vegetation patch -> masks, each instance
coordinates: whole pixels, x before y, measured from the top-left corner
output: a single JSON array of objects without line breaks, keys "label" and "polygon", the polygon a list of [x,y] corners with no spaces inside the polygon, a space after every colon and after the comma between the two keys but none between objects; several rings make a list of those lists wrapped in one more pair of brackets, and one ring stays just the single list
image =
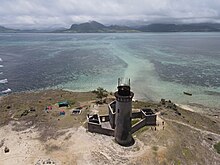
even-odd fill
[{"label": "vegetation patch", "polygon": [[48,153],[55,151],[60,150],[60,147],[56,145],[46,145],[46,147],[45,147]]},{"label": "vegetation patch", "polygon": [[4,139],[0,141],[0,149],[4,144]]},{"label": "vegetation patch", "polygon": [[76,102],[74,99],[68,99],[69,106],[74,106]]},{"label": "vegetation patch", "polygon": [[95,90],[91,92],[97,95],[95,96],[102,101],[103,96],[104,97],[107,97],[108,95],[108,94],[107,90],[103,89],[105,88],[99,87]]},{"label": "vegetation patch", "polygon": [[159,146],[154,146],[152,147],[153,153],[156,157],[157,156],[157,152],[159,148],[157,147]]},{"label": "vegetation patch", "polygon": [[158,151],[158,146],[153,146],[152,149],[154,151]]},{"label": "vegetation patch", "polygon": [[132,126],[139,122],[141,120],[139,119],[132,119],[131,123],[132,121]]},{"label": "vegetation patch", "polygon": [[153,102],[148,102],[138,101],[134,101],[132,104],[133,108],[138,109],[146,107],[157,108],[158,104]]},{"label": "vegetation patch", "polygon": [[187,148],[183,148],[182,153],[185,157],[188,157],[186,158],[192,157],[191,151]]},{"label": "vegetation patch", "polygon": [[179,160],[175,160],[175,161],[174,165],[181,165],[181,161]]},{"label": "vegetation patch", "polygon": [[219,142],[215,144],[214,147],[219,155],[220,153],[220,142]]},{"label": "vegetation patch", "polygon": [[134,133],[135,135],[139,135],[144,132],[148,130],[150,128],[146,126],[143,127]]}]

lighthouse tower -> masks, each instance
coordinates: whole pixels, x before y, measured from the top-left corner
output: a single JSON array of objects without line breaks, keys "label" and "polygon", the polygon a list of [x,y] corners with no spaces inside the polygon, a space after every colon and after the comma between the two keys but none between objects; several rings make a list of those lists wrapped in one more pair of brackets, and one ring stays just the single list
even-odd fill
[{"label": "lighthouse tower", "polygon": [[126,80],[118,78],[118,89],[115,93],[116,101],[116,109],[115,128],[115,132],[114,134],[116,142],[120,144],[120,145],[127,146],[131,145],[135,142],[134,141],[131,134],[131,127],[132,103],[132,99],[134,95],[134,93],[130,91],[130,79],[126,81]]}]

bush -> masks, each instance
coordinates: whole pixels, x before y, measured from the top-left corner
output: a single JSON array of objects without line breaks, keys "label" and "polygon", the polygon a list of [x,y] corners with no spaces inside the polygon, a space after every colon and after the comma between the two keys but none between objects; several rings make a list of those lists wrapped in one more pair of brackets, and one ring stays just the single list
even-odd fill
[{"label": "bush", "polygon": [[216,149],[217,153],[219,153],[220,155],[220,142],[219,142],[215,144],[214,147]]},{"label": "bush", "polygon": [[91,92],[94,93],[97,95],[96,97],[102,100],[103,97],[107,97],[108,96],[108,92],[104,89],[100,87],[99,87],[95,90]]}]

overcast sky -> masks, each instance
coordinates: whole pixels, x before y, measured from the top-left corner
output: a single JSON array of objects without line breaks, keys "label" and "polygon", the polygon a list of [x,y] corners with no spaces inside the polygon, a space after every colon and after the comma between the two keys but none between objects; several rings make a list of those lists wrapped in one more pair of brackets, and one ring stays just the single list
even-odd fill
[{"label": "overcast sky", "polygon": [[0,0],[0,25],[19,28],[24,27],[68,27],[74,23],[80,23],[88,21],[95,20],[105,24],[145,23],[153,23],[157,22],[168,23],[174,22],[175,23],[216,22],[220,22],[220,0]]}]

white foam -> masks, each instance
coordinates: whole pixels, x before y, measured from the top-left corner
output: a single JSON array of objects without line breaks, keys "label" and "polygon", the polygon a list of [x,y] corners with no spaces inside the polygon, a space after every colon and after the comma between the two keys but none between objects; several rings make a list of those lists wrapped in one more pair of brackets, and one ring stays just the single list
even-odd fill
[{"label": "white foam", "polygon": [[4,72],[0,72],[0,75],[4,74],[2,73]]},{"label": "white foam", "polygon": [[0,83],[7,83],[9,81],[6,79],[2,79],[1,81],[0,79]]},{"label": "white foam", "polygon": [[0,67],[5,67],[2,65],[0,65]]},{"label": "white foam", "polygon": [[4,94],[10,93],[12,90],[9,88],[3,91],[1,92]]},{"label": "white foam", "polygon": [[3,61],[2,58],[0,58],[0,62]]}]

